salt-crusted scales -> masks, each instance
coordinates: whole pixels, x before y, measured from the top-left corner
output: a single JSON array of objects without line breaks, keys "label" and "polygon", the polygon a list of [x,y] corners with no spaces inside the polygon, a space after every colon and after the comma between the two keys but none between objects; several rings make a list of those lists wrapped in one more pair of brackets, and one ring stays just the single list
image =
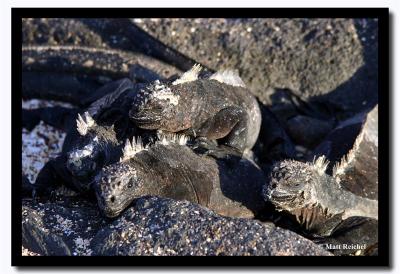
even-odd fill
[{"label": "salt-crusted scales", "polygon": [[[248,28],[247,32],[251,32],[251,27],[250,30]],[[320,84],[319,82],[318,84]],[[279,29],[279,28],[278,27],[278,29]],[[175,38],[175,40],[176,40],[176,39]],[[218,54],[218,56],[219,56],[219,55]]]},{"label": "salt-crusted scales", "polygon": [[224,139],[224,144],[235,148],[242,152],[253,147],[259,134],[261,123],[261,116],[260,109],[256,100],[246,88],[237,71],[231,70],[219,71],[208,77],[198,77],[201,70],[200,65],[195,65],[178,79],[172,83],[155,81],[140,90],[133,103],[129,115],[131,119],[139,128],[152,130],[157,129],[176,133],[184,131],[195,138],[199,136],[214,140]]},{"label": "salt-crusted scales", "polygon": [[266,201],[272,202],[279,211],[284,211],[295,217],[297,221],[307,230],[313,233],[323,236],[330,236],[336,227],[344,221],[347,221],[354,217],[361,218],[370,218],[378,220],[378,205],[377,201],[358,196],[344,189],[336,182],[334,178],[325,173],[329,162],[322,156],[317,159],[312,163],[304,163],[293,160],[286,160],[275,163],[271,168],[269,184],[264,185],[263,190],[263,196]]}]

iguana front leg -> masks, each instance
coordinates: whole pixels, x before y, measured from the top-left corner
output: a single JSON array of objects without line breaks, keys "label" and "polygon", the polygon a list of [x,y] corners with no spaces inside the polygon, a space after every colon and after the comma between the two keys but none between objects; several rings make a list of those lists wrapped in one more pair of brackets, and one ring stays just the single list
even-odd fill
[{"label": "iguana front leg", "polygon": [[213,142],[213,140],[210,140],[205,137],[197,137],[194,141],[192,147],[195,152],[199,154],[204,154],[212,157],[218,160],[229,160],[232,158],[240,158],[242,157],[242,153],[235,148],[229,146],[223,145],[219,145]]},{"label": "iguana front leg", "polygon": [[242,152],[246,149],[247,137],[248,131],[247,127],[249,118],[247,113],[242,109],[237,107],[228,107],[219,111],[214,117],[210,118],[196,131],[196,135],[206,137],[213,140],[218,139],[224,139],[223,144],[234,148]]}]

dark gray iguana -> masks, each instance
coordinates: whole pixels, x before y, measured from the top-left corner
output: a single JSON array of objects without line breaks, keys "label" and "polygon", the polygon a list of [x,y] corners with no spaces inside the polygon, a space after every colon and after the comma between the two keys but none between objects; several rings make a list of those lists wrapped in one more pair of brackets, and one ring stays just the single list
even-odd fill
[{"label": "dark gray iguana", "polygon": [[[123,79],[108,85],[114,91],[91,104],[82,115],[78,113],[75,125],[70,122],[66,124],[71,124],[63,145],[62,151],[58,157],[49,161],[43,168],[38,175],[37,179],[33,185],[24,185],[33,189],[38,194],[42,193],[47,194],[51,193],[55,186],[55,182],[63,182],[81,192],[87,192],[90,188],[90,184],[94,177],[101,169],[105,165],[117,162],[121,156],[125,139],[137,135],[142,135],[145,141],[151,138],[151,134],[135,127],[127,118],[128,108],[123,106],[121,100],[126,101],[126,98],[135,94],[135,90],[132,82],[128,79]],[[111,105],[116,103],[116,107]]]},{"label": "dark gray iguana", "polygon": [[37,194],[49,194],[54,188],[56,183],[61,181],[81,192],[89,191],[90,187],[90,183],[94,174],[101,170],[102,166],[108,163],[118,161],[121,154],[117,147],[121,145],[117,138],[113,127],[103,126],[98,125],[86,111],[82,117],[79,113],[76,129],[69,132],[63,145],[62,151],[59,156],[49,161],[42,169],[39,173],[35,182],[32,186]]},{"label": "dark gray iguana", "polygon": [[244,158],[233,156],[238,161],[217,160],[206,155],[199,155],[186,145],[186,138],[182,135],[164,135],[161,139],[149,147],[143,146],[140,139],[126,142],[124,149],[123,156],[119,162],[105,167],[95,178],[94,186],[100,209],[107,217],[116,217],[135,199],[143,196],[152,195],[194,202],[207,207],[222,215],[238,217],[252,217],[264,207],[264,202],[260,194],[265,180],[265,175],[255,164]]},{"label": "dark gray iguana", "polygon": [[204,137],[210,140],[222,139],[223,144],[243,152],[252,148],[256,141],[260,130],[261,120],[260,110],[257,102],[236,72],[229,70],[215,73],[207,78],[200,79],[199,74],[202,68],[196,64],[192,69],[186,72],[178,79],[172,82],[157,80],[140,90],[132,105],[130,116],[138,127],[146,129],[157,129],[169,132],[179,132],[196,137]]},{"label": "dark gray iguana", "polygon": [[334,172],[334,177],[330,176],[325,173],[328,164],[324,157],[322,156],[312,163],[305,163],[292,160],[286,160],[274,164],[271,169],[269,184],[264,186],[263,191],[264,199],[273,203],[279,211],[284,211],[295,217],[297,221],[309,232],[321,236],[329,236],[342,222],[354,217],[371,218],[378,220],[378,201],[358,196],[342,188],[336,180],[335,174],[338,166]]}]

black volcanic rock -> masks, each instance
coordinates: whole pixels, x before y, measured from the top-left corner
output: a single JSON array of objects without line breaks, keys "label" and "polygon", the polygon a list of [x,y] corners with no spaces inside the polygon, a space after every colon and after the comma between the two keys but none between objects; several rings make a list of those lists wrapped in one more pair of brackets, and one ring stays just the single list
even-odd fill
[{"label": "black volcanic rock", "polygon": [[132,19],[136,24],[164,43],[211,69],[232,68],[238,69],[244,81],[261,101],[269,105],[274,104],[270,97],[278,89],[287,89],[304,100],[311,99],[329,103],[334,103],[340,108],[355,112],[363,109],[365,104],[372,104],[376,103],[377,88],[376,83],[377,67],[370,65],[368,58],[373,60],[377,55],[377,22],[372,19],[362,19],[358,20],[346,19],[281,19],[277,18],[231,19],[212,18],[208,19]]},{"label": "black volcanic rock", "polygon": [[101,229],[92,241],[93,251],[99,255],[332,255],[319,246],[293,232],[276,227],[271,223],[261,223],[255,220],[222,217],[205,208],[192,203],[156,197],[147,197],[137,200],[135,206],[130,208],[110,225]]},{"label": "black volcanic rock", "polygon": [[59,201],[42,203],[38,202],[24,201],[22,209],[22,245],[29,250],[42,255],[52,256],[79,255],[94,255],[90,249],[90,241],[99,227],[107,221],[102,218],[96,207],[96,205],[79,199],[71,200],[66,199]]}]

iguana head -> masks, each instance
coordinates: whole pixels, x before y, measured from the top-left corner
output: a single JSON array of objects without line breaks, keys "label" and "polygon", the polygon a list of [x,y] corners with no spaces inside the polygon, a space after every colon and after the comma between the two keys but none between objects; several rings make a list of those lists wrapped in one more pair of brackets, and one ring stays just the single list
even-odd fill
[{"label": "iguana head", "polygon": [[128,138],[122,151],[122,156],[119,162],[110,165],[103,168],[101,172],[95,177],[93,186],[94,187],[100,209],[104,215],[111,218],[119,215],[135,198],[139,197],[142,192],[142,180],[139,169],[131,159],[134,158],[137,153],[148,149],[148,147],[143,145],[141,138],[139,136],[137,139],[133,138],[131,143]]},{"label": "iguana head", "polygon": [[139,127],[146,129],[156,129],[165,128],[170,120],[176,120],[176,115],[179,115],[177,111],[177,107],[181,98],[179,90],[175,90],[171,84],[166,83],[162,83],[158,80],[157,80],[139,91],[133,103],[129,116]]},{"label": "iguana head", "polygon": [[[202,68],[200,65],[196,64],[189,70],[182,74],[180,78],[172,82],[157,80],[143,88],[139,91],[133,102],[129,117],[140,127],[146,129],[159,129],[171,132],[178,132],[192,127],[190,114],[195,115],[200,113],[198,106],[200,101],[206,94],[198,94],[193,90],[202,87],[201,81],[214,81],[232,86],[245,87],[244,83],[236,71],[228,70],[217,72],[209,76],[198,79]],[[200,98],[195,96],[202,96]]]},{"label": "iguana head", "polygon": [[263,190],[264,199],[273,203],[278,210],[282,210],[294,217],[299,224],[309,233],[321,236],[329,236],[338,225],[348,218],[359,217],[377,218],[377,202],[372,200],[359,197],[348,191],[344,191],[333,176],[326,174],[326,170],[329,163],[323,155],[311,163],[305,163],[288,160],[278,163],[274,165],[270,174],[270,185],[265,187]]},{"label": "iguana head", "polygon": [[272,202],[279,210],[284,210],[292,213],[294,210],[308,207],[314,204],[313,191],[315,191],[315,187],[325,174],[327,163],[324,157],[320,157],[313,163],[305,163],[291,160],[287,160],[276,163],[272,166],[270,176],[270,184],[265,186],[263,192],[265,200]]},{"label": "iguana head", "polygon": [[87,191],[90,187],[90,182],[95,174],[99,172],[104,165],[109,162],[112,156],[110,152],[116,144],[116,139],[115,134],[112,128],[98,126],[88,113],[86,112],[83,116],[79,115],[77,121],[77,130],[80,136],[76,143],[66,154],[67,159],[66,166],[68,170],[76,180],[72,180],[75,186],[82,191]]},{"label": "iguana head", "polygon": [[[190,127],[190,123],[188,119],[188,112],[196,101],[192,100],[194,93],[190,94],[190,90],[182,86],[189,82],[196,81],[202,68],[198,65],[194,65],[190,70],[186,72],[178,79],[173,82],[163,81],[157,80],[150,84],[140,90],[134,100],[129,116],[139,127],[146,129],[160,129],[172,132],[175,132],[186,129]],[[187,109],[185,112],[183,108]]]},{"label": "iguana head", "polygon": [[140,196],[139,193],[142,182],[138,175],[138,170],[130,164],[123,162],[119,162],[103,168],[101,172],[94,178],[94,187],[99,207],[102,213],[107,217],[112,218],[117,216],[136,198]]}]

